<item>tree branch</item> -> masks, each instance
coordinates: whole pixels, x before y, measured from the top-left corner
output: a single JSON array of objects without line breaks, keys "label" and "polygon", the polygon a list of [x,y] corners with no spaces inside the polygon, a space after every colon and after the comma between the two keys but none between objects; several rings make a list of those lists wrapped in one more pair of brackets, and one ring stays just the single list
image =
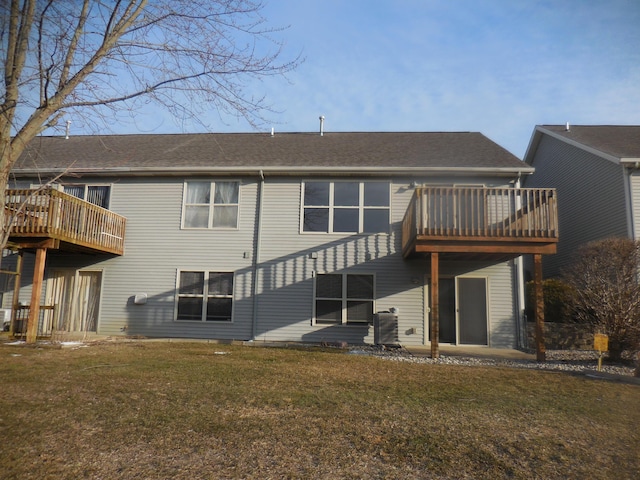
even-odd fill
[{"label": "tree branch", "polygon": [[82,10],[79,16],[77,25],[74,31],[73,37],[69,45],[60,76],[60,79],[58,85],[58,91],[62,88],[68,77],[71,66],[78,44],[78,42],[86,24],[89,5],[89,0],[84,0]]}]

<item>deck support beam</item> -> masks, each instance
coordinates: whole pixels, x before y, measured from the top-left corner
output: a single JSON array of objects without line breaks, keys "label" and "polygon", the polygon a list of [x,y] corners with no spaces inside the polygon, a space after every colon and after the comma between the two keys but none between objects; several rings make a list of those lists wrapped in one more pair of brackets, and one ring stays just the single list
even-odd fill
[{"label": "deck support beam", "polygon": [[27,325],[27,330],[26,343],[35,343],[37,338],[39,318],[40,302],[43,282],[46,259],[47,247],[41,247],[36,250],[36,254],[32,288],[31,300]]},{"label": "deck support beam", "polygon": [[19,294],[21,285],[24,251],[19,249],[17,252],[18,255],[16,267],[16,273],[14,279],[14,285],[12,303],[12,308],[10,324],[9,336],[13,337],[15,333],[16,323],[17,314],[19,305]]},{"label": "deck support beam", "polygon": [[544,340],[544,304],[543,291],[542,258],[542,254],[536,254],[534,257],[534,286],[535,308],[535,331],[536,353],[536,358],[538,362],[546,362],[546,352]]},{"label": "deck support beam", "polygon": [[439,253],[431,253],[431,274],[430,297],[430,336],[431,358],[439,358]]}]

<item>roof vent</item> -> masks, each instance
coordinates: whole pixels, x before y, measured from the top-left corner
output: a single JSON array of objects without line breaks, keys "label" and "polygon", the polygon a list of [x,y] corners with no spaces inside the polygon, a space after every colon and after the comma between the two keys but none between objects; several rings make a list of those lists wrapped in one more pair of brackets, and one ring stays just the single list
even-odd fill
[{"label": "roof vent", "polygon": [[568,122],[566,122],[565,129],[565,131],[570,131],[570,123]]},{"label": "roof vent", "polygon": [[70,131],[70,126],[72,122],[69,120],[67,120],[66,123],[66,130],[65,139],[69,139]]},{"label": "roof vent", "polygon": [[322,114],[319,118],[320,122],[320,136],[323,136],[324,134],[324,122],[325,118]]}]

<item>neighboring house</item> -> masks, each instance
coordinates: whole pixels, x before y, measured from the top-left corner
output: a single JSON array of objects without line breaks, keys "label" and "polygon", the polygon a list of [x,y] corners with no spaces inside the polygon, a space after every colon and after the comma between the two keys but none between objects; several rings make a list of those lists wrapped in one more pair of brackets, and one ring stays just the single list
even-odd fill
[{"label": "neighboring house", "polygon": [[[520,178],[534,169],[479,133],[287,133],[279,134],[205,134],[36,137],[11,173],[16,189],[33,187],[61,173],[54,186],[29,197],[29,191],[7,190],[8,204],[16,211],[26,198],[26,207],[13,217],[11,244],[15,252],[24,252],[22,287],[14,304],[56,305],[55,316],[40,314],[39,334],[57,330],[113,335],[268,341],[429,344],[431,312],[440,343],[514,348],[519,344],[522,303],[522,272],[519,255],[554,253],[557,239],[554,192],[547,189],[519,189]],[[372,324],[375,312],[395,312],[384,316],[378,339]],[[11,307],[11,295],[4,295],[4,307]],[[18,254],[6,256],[3,268]]]},{"label": "neighboring house", "polygon": [[578,248],[586,243],[610,237],[640,238],[640,126],[580,126],[568,125],[542,125],[535,128],[524,160],[535,169],[535,173],[525,179],[524,185],[528,187],[552,187],[556,189],[561,205],[559,212],[559,228],[562,233],[562,238],[558,245],[558,254],[545,258],[544,275],[548,277],[560,275],[571,263]]}]

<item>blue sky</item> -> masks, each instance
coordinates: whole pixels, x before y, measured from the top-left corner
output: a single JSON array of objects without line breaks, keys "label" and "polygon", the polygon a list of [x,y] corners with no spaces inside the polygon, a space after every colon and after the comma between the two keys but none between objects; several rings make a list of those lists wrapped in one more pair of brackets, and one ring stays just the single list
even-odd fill
[{"label": "blue sky", "polygon": [[[440,131],[480,131],[522,159],[536,124],[640,124],[640,0],[567,0],[561,1],[487,0],[269,0],[263,13],[270,25],[290,27],[277,37],[286,40],[285,54],[291,57],[301,51],[306,60],[298,69],[288,75],[289,82],[276,78],[250,85],[249,93],[266,94],[270,104],[283,113],[272,115],[273,125],[265,125],[265,132],[273,126],[276,132],[318,131],[320,114],[325,115],[325,131]],[[164,114],[151,110],[140,113],[134,124],[113,126],[114,133],[156,133],[206,131],[221,132],[253,132],[249,125],[232,117],[221,119],[216,112],[202,119],[207,126],[180,124]]]}]

